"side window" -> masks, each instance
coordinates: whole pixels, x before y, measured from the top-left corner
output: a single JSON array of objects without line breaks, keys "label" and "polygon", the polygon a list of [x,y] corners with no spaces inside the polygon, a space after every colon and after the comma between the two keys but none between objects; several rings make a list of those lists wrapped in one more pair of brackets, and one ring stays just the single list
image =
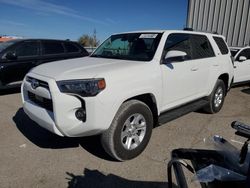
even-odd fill
[{"label": "side window", "polygon": [[80,49],[74,44],[69,42],[65,42],[67,43],[64,43],[66,50],[68,53],[73,53],[80,52]]},{"label": "side window", "polygon": [[223,38],[219,37],[213,37],[213,39],[214,39],[222,54],[225,55],[223,54],[228,54],[229,51],[227,46]]},{"label": "side window", "polygon": [[35,41],[31,41],[29,42],[25,42],[21,44],[17,47],[15,51],[16,51],[16,55],[19,57],[32,56],[37,56],[38,54],[38,43]]},{"label": "side window", "polygon": [[248,59],[250,59],[250,49],[249,48],[247,49],[243,49],[245,50],[241,51],[237,58],[237,60],[238,60],[240,56],[244,56]]},{"label": "side window", "polygon": [[43,46],[43,54],[46,55],[51,55],[60,54],[64,53],[64,49],[61,42],[49,41],[44,41],[42,42]]},{"label": "side window", "polygon": [[192,57],[191,50],[191,35],[179,33],[174,33],[176,34],[171,34],[169,35],[165,44],[164,51],[163,55],[165,56],[166,55],[168,51],[175,50],[186,52],[189,57]]},{"label": "side window", "polygon": [[215,55],[210,43],[206,36],[202,35],[192,35],[191,44],[192,48],[192,59],[199,59],[203,58],[214,57]]}]

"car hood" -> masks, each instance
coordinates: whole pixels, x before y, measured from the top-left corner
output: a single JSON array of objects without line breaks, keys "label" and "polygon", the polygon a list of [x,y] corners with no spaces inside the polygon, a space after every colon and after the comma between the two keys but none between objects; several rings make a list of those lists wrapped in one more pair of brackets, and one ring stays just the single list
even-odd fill
[{"label": "car hood", "polygon": [[98,58],[90,57],[82,57],[84,58],[79,58],[60,61],[57,61],[40,65],[31,70],[31,72],[37,74],[55,79],[55,80],[78,79],[95,78],[98,76],[102,76],[105,72],[106,74],[111,71],[112,71],[124,69],[126,72],[129,67],[134,67],[145,63],[138,61],[119,60],[115,59]]}]

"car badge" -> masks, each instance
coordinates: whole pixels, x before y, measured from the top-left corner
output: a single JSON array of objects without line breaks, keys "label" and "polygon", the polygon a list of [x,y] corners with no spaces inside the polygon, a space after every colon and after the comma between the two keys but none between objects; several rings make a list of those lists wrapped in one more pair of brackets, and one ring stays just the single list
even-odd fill
[{"label": "car badge", "polygon": [[39,87],[39,82],[37,80],[33,79],[32,81],[31,79],[31,85],[32,89],[37,89],[35,88]]}]

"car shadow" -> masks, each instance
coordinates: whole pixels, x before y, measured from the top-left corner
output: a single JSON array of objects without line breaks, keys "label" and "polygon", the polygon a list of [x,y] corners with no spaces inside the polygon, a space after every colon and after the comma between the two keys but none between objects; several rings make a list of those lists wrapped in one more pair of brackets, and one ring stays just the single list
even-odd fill
[{"label": "car shadow", "polygon": [[20,93],[21,88],[19,87],[14,87],[16,88],[12,88],[4,89],[0,90],[0,96],[13,94]]},{"label": "car shadow", "polygon": [[22,108],[20,108],[16,113],[13,119],[14,122],[19,131],[30,141],[37,146],[41,148],[59,149],[68,148],[81,147],[91,154],[96,156],[102,159],[110,161],[114,161],[104,150],[101,145],[99,136],[83,137],[61,137],[54,134],[41,127],[35,122],[30,119],[24,112]]},{"label": "car shadow", "polygon": [[249,94],[250,96],[250,88],[245,88],[240,91],[246,94]]},{"label": "car shadow", "polygon": [[[115,187],[122,188],[165,188],[169,187],[167,182],[160,182],[140,181],[128,180],[126,179],[113,174],[110,174],[106,175],[97,170],[90,170],[85,168],[83,174],[84,175],[75,175],[71,173],[67,172],[66,173],[69,177],[65,178],[68,180],[68,188],[83,188],[81,187],[88,188],[117,188]],[[173,185],[173,188],[174,188],[178,187],[175,185]]]}]

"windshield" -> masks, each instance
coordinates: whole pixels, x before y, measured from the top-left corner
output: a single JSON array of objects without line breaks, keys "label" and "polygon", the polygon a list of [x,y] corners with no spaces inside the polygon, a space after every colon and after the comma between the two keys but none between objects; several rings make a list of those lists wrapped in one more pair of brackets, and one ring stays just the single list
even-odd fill
[{"label": "windshield", "polygon": [[16,40],[10,40],[12,41],[8,41],[0,43],[0,52],[7,48],[8,47],[18,41]]},{"label": "windshield", "polygon": [[148,61],[152,60],[157,48],[162,35],[161,33],[130,33],[128,34],[123,34],[113,35],[100,45],[91,56],[92,57],[112,58],[115,59],[135,60],[142,61]]},{"label": "windshield", "polygon": [[230,49],[231,54],[234,58],[235,56],[239,51],[241,49]]}]

